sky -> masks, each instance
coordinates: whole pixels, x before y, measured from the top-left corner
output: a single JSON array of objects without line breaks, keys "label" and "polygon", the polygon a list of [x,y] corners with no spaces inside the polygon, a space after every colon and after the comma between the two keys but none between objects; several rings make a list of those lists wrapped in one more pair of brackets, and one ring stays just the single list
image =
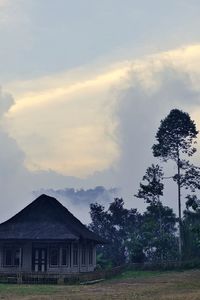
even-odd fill
[{"label": "sky", "polygon": [[[89,222],[89,203],[97,201],[105,205],[111,202],[114,196],[123,197],[127,207],[143,207],[143,201],[133,198],[147,167],[154,161],[151,148],[155,140],[155,135],[161,119],[165,118],[171,109],[176,108],[187,111],[200,130],[200,2],[196,0],[151,0],[100,0],[0,0],[0,134],[1,143],[0,160],[0,221],[3,221],[32,201],[42,191],[55,196],[73,212],[83,222]],[[173,184],[166,188],[164,202],[176,209],[176,190]],[[194,158],[196,165],[200,164],[199,153]],[[167,172],[173,172],[175,166],[171,165]],[[82,190],[81,198],[77,191]]]}]

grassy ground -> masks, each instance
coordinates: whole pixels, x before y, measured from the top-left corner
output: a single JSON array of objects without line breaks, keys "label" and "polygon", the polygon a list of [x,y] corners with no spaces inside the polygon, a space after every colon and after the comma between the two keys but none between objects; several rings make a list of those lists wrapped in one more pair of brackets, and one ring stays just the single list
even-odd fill
[{"label": "grassy ground", "polygon": [[47,285],[12,285],[0,284],[0,299],[29,300],[27,299],[36,300],[45,300],[49,299],[62,300],[66,299],[73,300],[97,300],[104,299],[108,300],[112,299],[123,300],[129,299],[134,300],[194,300],[200,300],[200,270],[195,271],[179,272],[139,272],[128,271],[124,273],[116,278],[93,285],[82,286],[80,285],[69,286]]}]

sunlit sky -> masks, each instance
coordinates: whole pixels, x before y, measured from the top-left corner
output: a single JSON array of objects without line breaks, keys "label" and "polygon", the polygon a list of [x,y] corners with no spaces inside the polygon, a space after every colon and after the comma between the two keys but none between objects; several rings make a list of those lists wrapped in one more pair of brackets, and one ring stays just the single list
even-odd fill
[{"label": "sunlit sky", "polygon": [[[122,196],[126,198],[127,205],[140,206],[133,198],[145,169],[153,162],[151,148],[160,120],[165,117],[172,108],[176,107],[189,112],[200,129],[200,20],[200,2],[193,0],[150,0],[116,0],[0,0],[0,36],[1,40],[0,55],[0,80],[1,152],[0,156],[1,166],[0,171],[2,196],[0,207],[2,212],[0,218],[5,218],[32,199],[32,191],[42,188],[92,188],[100,184],[107,188],[118,187]],[[173,194],[166,191],[166,198]],[[198,155],[194,160],[199,163]]]}]

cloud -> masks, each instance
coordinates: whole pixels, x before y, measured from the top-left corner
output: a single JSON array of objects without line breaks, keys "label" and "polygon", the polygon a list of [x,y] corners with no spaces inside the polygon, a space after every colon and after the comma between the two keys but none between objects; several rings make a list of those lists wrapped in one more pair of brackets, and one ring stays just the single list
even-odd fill
[{"label": "cloud", "polygon": [[[190,109],[193,102],[198,100],[200,75],[199,68],[199,61],[200,45],[193,45],[145,57],[139,60],[132,60],[119,62],[110,66],[87,67],[32,80],[10,83],[7,87],[15,96],[15,103],[9,110],[5,124],[10,136],[17,140],[18,144],[25,154],[25,164],[28,169],[33,171],[42,170],[51,170],[69,176],[86,177],[96,172],[102,172],[118,165],[121,153],[124,151],[119,139],[118,124],[120,129],[121,117],[118,107],[123,110],[131,100],[127,97],[120,96],[123,92],[127,94],[134,90],[133,108],[127,112],[127,117],[138,106],[145,112],[144,106],[148,106],[148,102],[156,103],[155,97],[161,97],[156,105],[164,107],[168,104],[177,106],[179,99],[182,106],[190,97]],[[175,100],[172,104],[171,97]],[[185,81],[189,86],[184,85]],[[159,119],[159,114],[155,117]]]},{"label": "cloud", "polygon": [[0,218],[5,219],[9,214],[12,209],[16,207],[16,198],[20,199],[26,189],[21,181],[21,177],[26,178],[27,172],[23,166],[24,158],[25,157],[23,152],[18,146],[15,140],[8,136],[6,132],[3,129],[1,125],[8,109],[13,105],[14,101],[11,95],[2,91],[2,88],[0,91],[0,139],[1,143],[0,160],[0,189],[1,193],[0,210],[1,211]]},{"label": "cloud", "polygon": [[[160,124],[160,120],[166,117],[171,109],[176,108],[189,112],[199,130],[200,126],[199,118],[200,112],[200,91],[197,85],[199,73],[193,60],[198,58],[197,52],[193,50],[194,55],[188,56],[189,49],[180,50],[182,51],[161,55],[150,60],[147,65],[142,68],[139,73],[133,68],[129,75],[129,86],[122,89],[118,96],[118,104],[116,114],[119,120],[119,125],[120,155],[118,177],[116,181],[116,186],[121,186],[123,189],[130,206],[143,207],[142,203],[138,199],[134,199],[133,195],[137,192],[138,187],[147,167],[153,162],[160,163],[152,157],[152,146],[155,141],[155,134]],[[165,199],[165,203],[171,206],[176,210],[177,209],[176,196],[176,186],[171,182],[166,182]],[[169,176],[177,172],[173,164],[168,165],[164,164],[165,170]],[[197,154],[193,159],[199,166],[200,160]],[[178,55],[182,55],[182,60]],[[192,64],[196,67],[191,68]],[[200,152],[200,145],[198,147]]]},{"label": "cloud", "polygon": [[[0,222],[5,220],[10,217],[32,201],[37,196],[32,191],[37,190],[45,189],[47,193],[51,194],[54,189],[65,188],[70,186],[78,188],[79,192],[75,191],[67,194],[69,199],[73,198],[73,200],[78,196],[77,202],[79,201],[81,192],[80,189],[84,182],[76,178],[63,176],[52,171],[47,171],[29,172],[25,166],[25,154],[20,148],[15,139],[9,136],[1,125],[9,109],[15,102],[11,94],[7,93],[0,89],[0,139],[1,143],[0,160],[0,189],[1,193],[0,208]],[[97,199],[99,192],[104,198],[108,197],[109,191],[97,188],[93,193]],[[67,200],[59,193],[55,194],[61,202]],[[73,212],[75,212],[72,200],[69,204]],[[86,214],[87,215],[89,208],[87,201],[84,206],[87,211]],[[88,196],[92,192],[87,191]],[[84,220],[84,216],[82,215],[82,220]]]},{"label": "cloud", "polygon": [[[199,86],[200,76],[199,61],[200,45],[195,45],[171,51],[161,53],[138,60],[120,63],[113,66],[103,67],[96,70],[91,68],[73,71],[35,80],[10,84],[5,88],[17,96],[15,101],[7,94],[8,102],[2,103],[3,118],[2,123],[9,136],[4,133],[4,138],[9,140],[5,147],[11,149],[13,144],[13,167],[17,163],[20,176],[13,175],[13,186],[19,185],[17,190],[25,188],[23,199],[34,190],[47,189],[62,190],[67,187],[88,189],[98,185],[119,187],[118,196],[123,196],[129,206],[142,207],[142,203],[132,197],[136,192],[145,170],[153,160],[151,148],[155,140],[155,134],[160,122],[169,112],[174,107],[188,111],[200,129],[199,110],[200,95]],[[175,186],[167,185],[165,199],[173,199]],[[77,211],[74,204],[74,196],[68,202],[72,211]],[[84,206],[84,214],[88,212],[88,202]],[[172,206],[176,208],[176,202],[170,200]],[[198,156],[194,160],[199,163]],[[170,168],[166,172],[174,172]]]},{"label": "cloud", "polygon": [[4,7],[8,5],[10,1],[8,0],[0,0],[0,7]]},{"label": "cloud", "polygon": [[12,96],[11,95],[11,94],[3,92],[0,86],[0,116],[2,117],[14,104],[14,100]]},{"label": "cloud", "polygon": [[[39,90],[37,82],[32,81],[32,92],[30,92],[31,83],[29,82],[17,86],[15,96],[15,105],[12,106],[7,117],[7,127],[11,136],[16,139],[26,155],[26,166],[31,170],[52,170],[67,175],[84,177],[97,171],[101,171],[108,168],[118,159],[119,154],[115,139],[115,134],[116,122],[111,118],[113,107],[113,95],[109,91],[112,84],[125,80],[125,76],[127,72],[127,65],[117,69],[113,67],[102,74],[97,74],[93,77],[76,79],[69,79],[69,74],[63,74],[57,77],[48,79],[48,78],[41,79]],[[10,85],[9,89],[14,90]],[[25,86],[24,90],[20,86]]]},{"label": "cloud", "polygon": [[1,25],[0,29],[2,29],[2,25],[3,26],[5,30],[5,27],[9,28],[13,28],[15,25],[15,30],[16,28],[16,26],[27,24],[27,18],[23,12],[23,5],[25,4],[24,0],[14,0],[16,1],[8,0],[0,0],[0,25]]},{"label": "cloud", "polygon": [[18,82],[9,85],[9,88],[15,90],[15,96],[16,102],[13,106],[10,112],[15,114],[20,113],[20,111],[31,109],[32,110],[38,107],[44,107],[48,104],[49,105],[54,104],[56,100],[60,103],[64,102],[68,102],[72,101],[74,97],[79,96],[86,92],[86,95],[90,89],[97,93],[102,90],[107,90],[113,83],[115,84],[121,81],[126,78],[127,71],[130,69],[130,65],[126,62],[123,63],[119,63],[115,66],[108,67],[108,70],[101,71],[96,74],[90,74],[86,69],[86,74],[82,74],[84,70],[69,71],[69,72],[58,74],[50,77],[46,77],[38,79],[32,81]]},{"label": "cloud", "polygon": [[42,189],[34,192],[35,197],[39,196],[39,195],[44,193],[56,198],[60,201],[72,212],[80,219],[84,219],[84,222],[89,222],[90,220],[88,212],[89,212],[89,205],[92,203],[98,203],[106,206],[107,207],[113,200],[117,195],[118,192],[116,188],[105,189],[103,186],[96,186],[98,187],[87,189],[82,189],[84,188],[78,189],[71,188],[59,189]]}]

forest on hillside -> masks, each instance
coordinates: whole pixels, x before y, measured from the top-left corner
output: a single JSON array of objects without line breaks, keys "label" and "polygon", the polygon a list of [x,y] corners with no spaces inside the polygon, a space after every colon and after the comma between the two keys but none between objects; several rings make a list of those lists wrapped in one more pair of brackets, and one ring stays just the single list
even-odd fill
[{"label": "forest on hillside", "polygon": [[[115,266],[126,263],[130,263],[157,262],[198,260],[200,255],[200,200],[199,196],[200,184],[200,167],[195,165],[192,160],[192,156],[197,152],[196,146],[198,134],[195,123],[191,118],[189,114],[178,109],[172,109],[165,119],[161,120],[155,139],[155,143],[152,147],[152,156],[158,159],[158,163],[152,163],[147,169],[141,181],[138,185],[138,191],[134,196],[146,202],[146,210],[141,214],[136,208],[126,209],[122,198],[115,198],[106,210],[103,205],[96,203],[91,203],[90,208],[91,221],[89,228],[105,239],[107,243],[98,247],[97,252],[98,265],[104,266]],[[163,196],[165,185],[168,180],[173,180],[177,187],[177,192],[173,198],[177,199],[178,213],[178,217],[171,207],[163,205]],[[165,166],[171,161],[175,165],[171,172],[176,171],[170,177],[165,175]]]}]

